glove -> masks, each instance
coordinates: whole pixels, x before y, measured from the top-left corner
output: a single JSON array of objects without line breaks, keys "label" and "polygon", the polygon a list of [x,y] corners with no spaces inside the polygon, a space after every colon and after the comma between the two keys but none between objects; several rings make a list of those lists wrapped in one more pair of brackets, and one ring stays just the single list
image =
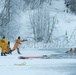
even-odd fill
[{"label": "glove", "polygon": [[22,40],[24,41],[28,41],[27,38],[26,40]]}]

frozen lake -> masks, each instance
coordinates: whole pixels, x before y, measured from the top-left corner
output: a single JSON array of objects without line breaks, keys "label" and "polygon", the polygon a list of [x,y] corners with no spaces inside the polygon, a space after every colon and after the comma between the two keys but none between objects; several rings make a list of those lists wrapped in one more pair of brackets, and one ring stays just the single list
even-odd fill
[{"label": "frozen lake", "polygon": [[[26,49],[21,51],[22,54],[20,55],[18,55],[16,51],[13,52],[11,56],[11,54],[9,55],[0,57],[0,73],[3,75],[8,75],[6,74],[11,75],[9,74],[14,75],[76,75],[76,59],[74,58],[58,58],[61,57],[60,55],[62,55],[58,50],[58,52],[54,50],[45,50],[31,49]],[[37,56],[40,55],[38,56],[43,55],[50,55],[50,59],[42,59],[40,58],[36,59],[32,58],[28,59],[18,59],[19,56],[36,56],[37,54]],[[70,54],[69,56],[71,57]],[[66,56],[68,56],[67,54]],[[57,57],[58,55],[59,57]],[[75,58],[75,55],[74,56]]]}]

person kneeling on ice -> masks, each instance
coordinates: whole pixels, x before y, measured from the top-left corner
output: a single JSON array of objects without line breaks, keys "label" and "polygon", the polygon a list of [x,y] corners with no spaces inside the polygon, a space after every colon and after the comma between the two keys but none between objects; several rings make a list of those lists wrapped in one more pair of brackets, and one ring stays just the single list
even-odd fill
[{"label": "person kneeling on ice", "polygon": [[65,53],[69,54],[73,54],[74,52],[74,50],[72,48]]},{"label": "person kneeling on ice", "polygon": [[11,52],[10,43],[10,41],[8,41],[8,42],[5,53],[7,54],[11,54],[12,50]]},{"label": "person kneeling on ice", "polygon": [[21,40],[19,35],[18,38],[16,41],[12,50],[13,52],[16,48],[19,55],[20,54],[21,54],[19,50],[19,47],[18,47],[21,42],[28,41],[26,40]]}]

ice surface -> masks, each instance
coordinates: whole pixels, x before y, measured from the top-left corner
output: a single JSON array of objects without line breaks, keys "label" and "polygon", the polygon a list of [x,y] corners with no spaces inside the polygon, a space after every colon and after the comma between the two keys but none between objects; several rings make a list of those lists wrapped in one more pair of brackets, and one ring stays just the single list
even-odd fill
[{"label": "ice surface", "polygon": [[19,56],[25,56],[29,55],[27,56],[32,55],[41,55],[46,54],[47,56],[49,51],[49,54],[53,54],[51,53],[55,54],[59,54],[54,51],[50,49],[50,51],[46,50],[31,49],[27,49],[26,51],[26,48],[24,52],[24,50],[20,50],[22,54],[20,55],[16,53],[18,52],[14,51],[12,54],[11,56],[11,54],[6,56],[1,56],[0,59],[0,74],[4,75],[8,75],[6,74],[11,75],[9,74],[14,75],[18,75],[16,74],[21,75],[26,75],[24,74],[29,75],[75,75],[76,71],[76,59],[55,59],[57,58],[53,59],[40,59],[42,58],[38,59],[33,59],[35,58],[27,59],[18,59]]}]

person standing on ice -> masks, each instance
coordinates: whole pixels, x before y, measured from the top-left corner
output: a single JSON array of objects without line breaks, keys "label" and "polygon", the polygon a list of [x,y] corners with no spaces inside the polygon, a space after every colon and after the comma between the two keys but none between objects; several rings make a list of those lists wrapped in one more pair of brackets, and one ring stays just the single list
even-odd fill
[{"label": "person standing on ice", "polygon": [[18,38],[16,41],[12,50],[13,51],[17,49],[18,54],[21,54],[19,50],[19,47],[18,47],[20,43],[25,41],[27,40],[23,40],[19,38],[21,37],[19,35]]},{"label": "person standing on ice", "polygon": [[6,53],[7,44],[8,44],[6,39],[4,35],[3,37],[0,41],[0,45],[2,49],[1,52],[1,56],[6,56],[5,51]]},{"label": "person standing on ice", "polygon": [[6,56],[6,52],[5,54],[6,51],[7,45],[7,42],[6,44],[4,40],[1,40],[1,50],[2,48],[1,52],[1,56]]},{"label": "person standing on ice", "polygon": [[0,46],[1,48],[1,44],[2,44],[0,39]]}]

